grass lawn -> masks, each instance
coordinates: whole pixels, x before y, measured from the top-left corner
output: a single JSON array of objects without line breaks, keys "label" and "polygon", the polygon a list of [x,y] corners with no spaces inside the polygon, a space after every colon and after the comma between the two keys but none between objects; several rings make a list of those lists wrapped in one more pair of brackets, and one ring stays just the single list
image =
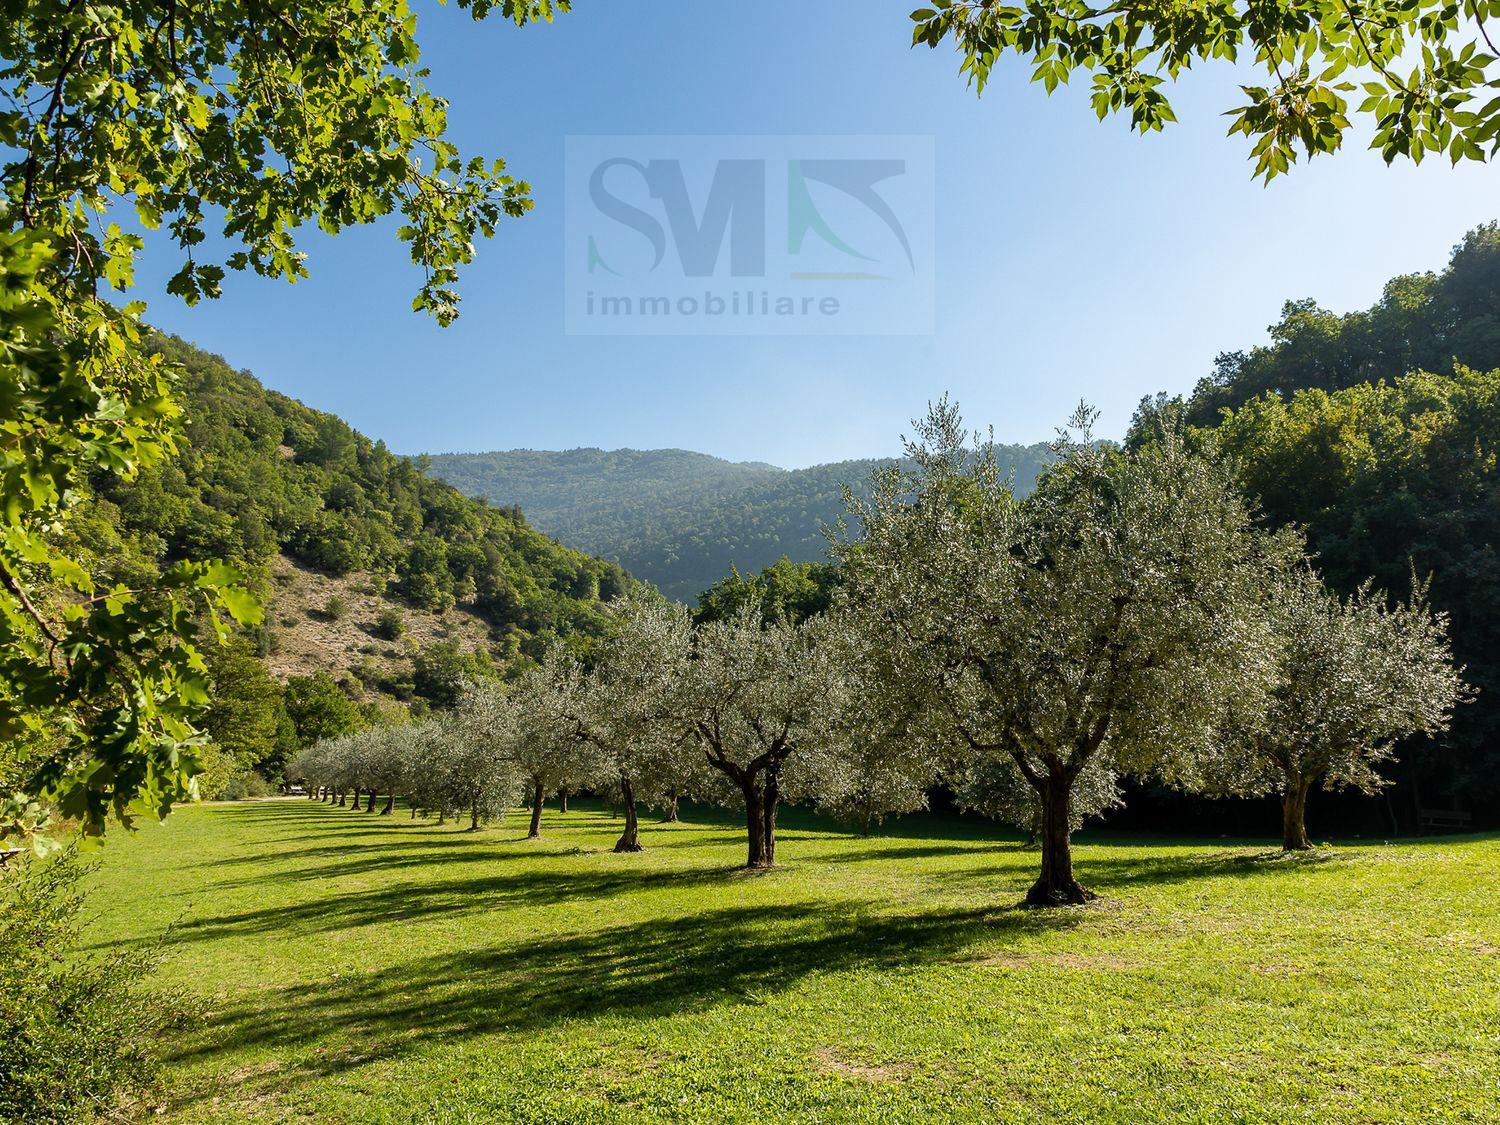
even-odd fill
[{"label": "grass lawn", "polygon": [[164,979],[203,998],[203,1018],[169,1046],[172,1099],[160,1108],[166,1121],[264,1120],[489,1122],[716,1121],[1500,1121],[1500,837],[1343,846],[1290,861],[1261,843],[1189,842],[1085,834],[1077,853],[1080,878],[1103,894],[1098,905],[1044,913],[1015,907],[1033,877],[1036,855],[978,821],[912,817],[865,841],[793,813],[784,817],[776,872],[742,875],[743,834],[728,817],[647,829],[642,855],[611,854],[618,823],[594,807],[544,817],[544,840],[525,842],[520,818],[479,832],[293,800],[196,807],[104,848],[88,939],[99,946],[168,936]]}]

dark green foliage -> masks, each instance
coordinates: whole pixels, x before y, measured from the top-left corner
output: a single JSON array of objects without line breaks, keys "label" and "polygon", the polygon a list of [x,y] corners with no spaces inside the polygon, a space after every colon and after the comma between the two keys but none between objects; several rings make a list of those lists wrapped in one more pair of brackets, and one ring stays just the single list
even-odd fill
[{"label": "dark green foliage", "polygon": [[1273,344],[1219,355],[1214,374],[1200,382],[1187,406],[1190,421],[1201,426],[1216,422],[1222,409],[1235,408],[1268,391],[1289,395],[1306,388],[1333,391],[1418,370],[1450,374],[1456,362],[1482,371],[1500,367],[1500,224],[1491,223],[1471,231],[1453,251],[1449,266],[1441,273],[1412,274],[1390,280],[1380,301],[1367,310],[1338,315],[1309,300],[1287,301],[1280,322],[1270,328]]},{"label": "dark green foliage", "polygon": [[383,640],[393,641],[397,640],[404,634],[406,626],[402,614],[396,608],[388,608],[381,611],[378,617],[375,627],[375,634]]},{"label": "dark green foliage", "polygon": [[1419,808],[1459,800],[1500,821],[1500,659],[1500,568],[1493,549],[1500,536],[1500,326],[1500,226],[1491,223],[1467,234],[1443,272],[1394,278],[1372,309],[1338,316],[1309,301],[1289,303],[1267,346],[1221,356],[1213,377],[1203,380],[1187,402],[1160,396],[1142,403],[1129,442],[1148,441],[1158,422],[1186,418],[1240,461],[1246,488],[1261,506],[1265,523],[1301,525],[1329,583],[1347,596],[1368,579],[1398,598],[1410,592],[1412,575],[1432,577],[1432,606],[1451,615],[1454,652],[1479,692],[1476,702],[1458,708],[1445,743],[1455,753],[1438,755],[1411,745],[1388,774],[1401,784],[1398,820],[1411,826]]},{"label": "dark green foliage", "polygon": [[1412,575],[1431,575],[1433,607],[1451,614],[1454,652],[1479,694],[1475,703],[1457,708],[1446,742],[1457,754],[1419,755],[1420,773],[1398,770],[1397,777],[1426,789],[1430,805],[1437,794],[1456,795],[1500,814],[1500,567],[1494,547],[1500,538],[1500,370],[1484,374],[1460,367],[1453,375],[1418,374],[1337,391],[1305,390],[1287,399],[1272,395],[1247,403],[1221,423],[1216,436],[1241,463],[1247,488],[1261,503],[1268,523],[1301,523],[1330,583],[1347,594],[1372,577],[1376,586],[1404,598],[1410,591]]},{"label": "dark green foliage", "polygon": [[[635,575],[659,586],[668,596],[689,602],[736,567],[747,575],[785,556],[794,562],[825,560],[827,543],[822,528],[845,515],[841,489],[847,484],[862,495],[879,460],[848,461],[789,472],[761,463],[734,463],[682,450],[585,450],[554,453],[531,451],[436,456],[429,459],[434,473],[463,491],[502,504],[520,504],[535,525],[577,549],[615,560]],[[1017,492],[1028,493],[1050,457],[1046,446],[996,446],[997,461],[1015,471]]]},{"label": "dark green foliage", "polygon": [[241,771],[257,766],[272,776],[278,773],[287,749],[280,735],[286,715],[281,686],[273,680],[246,639],[237,638],[228,645],[209,654],[209,665],[214,685],[203,725],[218,751],[232,758]]},{"label": "dark green foliage", "polygon": [[289,678],[285,686],[285,710],[296,733],[296,740],[299,747],[327,738],[333,738],[360,728],[364,722],[358,707],[327,672],[318,672],[310,676]]},{"label": "dark green foliage", "polygon": [[175,1021],[174,1005],[140,986],[155,967],[155,954],[119,945],[100,955],[80,956],[79,912],[84,900],[79,883],[84,871],[72,851],[48,861],[18,856],[0,878],[0,1121],[35,1124],[95,1121],[127,1096],[144,1088],[156,1074],[155,1037]]},{"label": "dark green foliage", "polygon": [[457,703],[467,682],[495,678],[496,672],[493,663],[485,652],[464,652],[457,644],[445,642],[429,646],[417,655],[414,668],[413,687],[417,695],[439,708],[450,708]]},{"label": "dark green foliage", "polygon": [[834,591],[840,581],[840,569],[833,564],[808,562],[794,563],[784,556],[756,574],[746,577],[736,569],[699,596],[695,619],[699,623],[733,619],[745,605],[759,605],[764,622],[770,624],[780,621],[798,624],[830,608]]}]

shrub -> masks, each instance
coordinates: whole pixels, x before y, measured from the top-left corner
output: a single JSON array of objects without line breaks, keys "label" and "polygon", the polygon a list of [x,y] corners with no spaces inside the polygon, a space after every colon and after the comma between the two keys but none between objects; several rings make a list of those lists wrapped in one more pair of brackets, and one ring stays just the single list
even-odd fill
[{"label": "shrub", "polygon": [[92,1121],[126,1099],[147,1090],[158,1072],[154,1046],[159,1034],[177,1022],[181,1009],[175,1001],[142,986],[159,958],[155,951],[117,948],[102,956],[80,956],[78,916],[84,897],[79,884],[86,870],[71,850],[48,862],[24,856],[0,877],[0,1120],[44,1124]]},{"label": "shrub", "polygon": [[244,770],[231,779],[224,789],[222,799],[232,801],[246,800],[270,796],[275,791],[270,782],[255,770]]},{"label": "shrub", "polygon": [[382,610],[377,619],[375,630],[377,636],[388,641],[398,640],[404,633],[406,628],[403,616],[396,608],[387,608]]},{"label": "shrub", "polygon": [[333,595],[328,600],[320,614],[327,620],[336,622],[347,616],[348,610],[347,604],[337,595]]}]

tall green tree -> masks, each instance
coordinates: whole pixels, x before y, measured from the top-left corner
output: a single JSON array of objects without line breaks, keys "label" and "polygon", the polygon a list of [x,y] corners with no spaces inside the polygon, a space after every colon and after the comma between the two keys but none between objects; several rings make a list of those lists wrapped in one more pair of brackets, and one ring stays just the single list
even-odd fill
[{"label": "tall green tree", "polygon": [[[124,820],[137,801],[162,814],[191,791],[197,721],[207,697],[203,661],[193,645],[195,619],[253,621],[257,609],[228,567],[183,562],[147,589],[101,589],[87,569],[52,546],[54,528],[81,496],[92,470],[128,478],[171,452],[176,415],[170,370],[142,347],[139,304],[115,304],[107,294],[130,289],[143,228],[175,247],[181,261],[167,288],[188,302],[218,296],[226,268],[293,280],[307,273],[296,233],[310,223],[329,233],[399,214],[398,233],[424,276],[413,305],[447,324],[457,314],[456,273],[502,217],[530,209],[528,186],[505,175],[502,162],[463,158],[445,137],[447,105],[425,87],[413,15],[402,0],[350,5],[301,0],[285,5],[22,0],[0,22],[0,484],[0,733],[30,764],[23,788],[0,812],[6,826],[35,822],[24,806],[36,797],[51,800],[99,834],[111,809]],[[477,19],[497,10],[520,25],[567,10],[571,0],[460,0]],[[204,254],[210,222],[236,247],[216,262]]]},{"label": "tall green tree", "polygon": [[1163,87],[1197,64],[1251,62],[1264,76],[1264,84],[1242,86],[1246,102],[1230,110],[1231,130],[1251,140],[1256,175],[1270,181],[1299,158],[1337,151],[1356,118],[1365,117],[1375,130],[1371,144],[1389,164],[1401,156],[1419,163],[1427,154],[1440,154],[1453,161],[1490,159],[1500,147],[1499,5],[1493,0],[1270,0],[1254,3],[1110,5],[1073,0],[1045,0],[1025,6],[989,0],[942,0],[913,12],[914,44],[954,44],[961,58],[960,71],[981,93],[997,67],[1013,55],[1049,93],[1078,75],[1090,80],[1092,109],[1101,120],[1113,113],[1129,113],[1131,127],[1145,134],[1177,120]]},{"label": "tall green tree", "polygon": [[319,672],[310,676],[290,678],[285,685],[284,706],[296,730],[299,743],[304,746],[354,732],[364,725],[359,708],[326,672]]}]

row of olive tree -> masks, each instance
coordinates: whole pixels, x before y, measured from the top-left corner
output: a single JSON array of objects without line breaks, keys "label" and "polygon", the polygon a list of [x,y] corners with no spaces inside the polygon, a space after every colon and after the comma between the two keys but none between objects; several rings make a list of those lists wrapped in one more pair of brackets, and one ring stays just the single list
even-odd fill
[{"label": "row of olive tree", "polygon": [[830,609],[804,621],[764,620],[759,605],[695,627],[684,607],[640,595],[615,605],[616,629],[589,669],[561,651],[514,684],[472,686],[452,715],[408,730],[370,732],[314,746],[295,767],[325,794],[390,811],[398,792],[443,817],[465,809],[475,827],[510,803],[529,803],[533,837],[548,794],[588,789],[609,794],[625,812],[617,852],[641,850],[639,803],[674,811],[680,796],[744,809],[749,867],[775,864],[777,811],[783,801],[810,803],[868,829],[884,815],[924,807],[930,789],[945,782],[965,807],[1020,825],[1041,845],[1041,873],[1027,900],[1038,905],[1085,902],[1092,894],[1073,876],[1071,835],[1084,820],[1119,803],[1121,777],[1155,778],[1200,793],[1282,795],[1285,847],[1306,849],[1305,804],[1313,787],[1379,788],[1378,768],[1399,738],[1440,733],[1467,691],[1449,653],[1445,619],[1431,612],[1420,584],[1405,606],[1369,591],[1343,601],[1325,591],[1296,535],[1259,530],[1227,465],[1168,432],[1134,450],[1105,449],[1091,439],[1087,410],[1057,442],[1057,461],[1030,497],[1017,498],[989,455],[989,444],[965,433],[956,409],[941,402],[919,426],[905,465],[880,473],[869,503],[850,502],[861,534],[834,537],[844,579]]}]

